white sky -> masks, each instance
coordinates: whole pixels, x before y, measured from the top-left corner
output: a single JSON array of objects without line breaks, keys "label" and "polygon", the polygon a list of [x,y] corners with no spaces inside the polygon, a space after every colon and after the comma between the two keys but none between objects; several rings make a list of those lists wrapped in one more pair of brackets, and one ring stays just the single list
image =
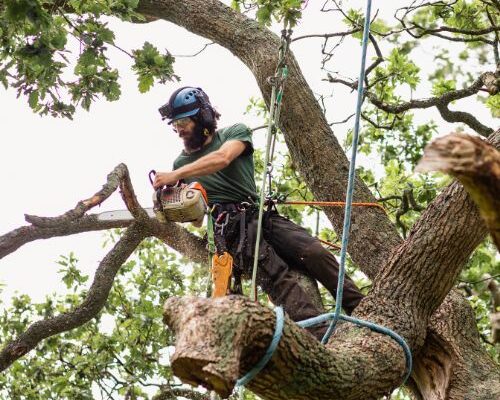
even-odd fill
[{"label": "white sky", "polygon": [[[101,100],[92,105],[90,113],[79,110],[72,121],[38,116],[32,113],[24,98],[17,99],[13,90],[0,91],[0,115],[2,119],[2,144],[0,148],[0,179],[2,190],[0,214],[0,235],[25,224],[23,213],[45,216],[60,215],[97,191],[105,181],[107,174],[120,162],[127,164],[139,200],[143,206],[151,206],[151,188],[147,176],[149,169],[168,170],[181,148],[181,142],[161,120],[157,110],[180,84],[157,85],[147,94],[139,94],[135,77],[129,69],[130,59],[121,52],[112,49],[109,54],[113,66],[119,67],[121,75],[122,95],[119,101],[111,103]],[[6,299],[15,291],[30,294],[34,300],[42,300],[46,294],[63,289],[56,272],[60,268],[54,261],[73,250],[77,255],[81,269],[92,276],[104,252],[101,246],[103,233],[88,233],[75,236],[52,239],[30,243],[0,261],[0,282],[7,284],[2,297]],[[243,113],[251,96],[261,97],[252,73],[228,51],[216,45],[212,45],[196,58],[177,58],[174,71],[182,77],[181,85],[201,86],[209,95],[212,102],[222,114],[221,126],[242,122],[254,127],[262,123],[254,117]],[[109,24],[116,34],[116,43],[129,51],[141,47],[144,41],[150,41],[161,50],[166,48],[175,55],[196,53],[208,41],[167,22],[159,22],[137,25],[121,23],[114,20]],[[322,39],[308,39],[293,43],[292,48],[312,89],[317,93],[335,96],[327,101],[330,105],[328,117],[331,121],[341,120],[353,112],[355,107],[355,95],[344,89],[321,81],[325,74],[319,70]],[[318,13],[323,2],[311,2],[305,11],[302,24],[295,29],[294,36],[312,33],[334,32],[344,29],[335,13]],[[360,42],[347,40],[338,51],[330,69],[342,72],[344,76],[353,77],[359,72]],[[94,212],[124,208],[119,195],[115,194]],[[433,48],[431,43],[421,47],[416,53],[432,69]],[[487,110],[479,108],[474,102],[474,112],[483,122],[493,124]],[[336,134],[341,140],[350,124],[335,129]],[[434,110],[421,113],[421,118],[439,118]],[[352,1],[343,3],[364,8],[364,1]],[[392,15],[385,2],[379,15]],[[449,132],[453,126],[441,123],[443,133]],[[392,1],[392,7],[408,3],[404,1]],[[262,139],[264,130],[255,134]],[[263,140],[256,138],[257,145],[262,145]],[[375,10],[379,2],[373,2]]]}]

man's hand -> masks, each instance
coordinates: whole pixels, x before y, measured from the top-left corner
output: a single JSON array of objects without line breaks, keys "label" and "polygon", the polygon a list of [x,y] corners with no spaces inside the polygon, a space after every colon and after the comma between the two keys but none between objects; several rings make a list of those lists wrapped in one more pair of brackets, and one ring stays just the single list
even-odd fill
[{"label": "man's hand", "polygon": [[154,179],[153,186],[156,189],[160,188],[166,185],[172,185],[176,183],[179,179],[178,175],[175,170],[170,172],[157,172]]}]

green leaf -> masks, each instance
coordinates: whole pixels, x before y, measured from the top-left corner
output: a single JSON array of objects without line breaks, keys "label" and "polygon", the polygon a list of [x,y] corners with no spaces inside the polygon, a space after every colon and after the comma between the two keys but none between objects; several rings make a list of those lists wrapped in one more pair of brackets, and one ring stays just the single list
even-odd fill
[{"label": "green leaf", "polygon": [[29,94],[29,102],[28,100],[29,106],[33,109],[35,109],[38,105],[39,96],[39,92],[35,90]]},{"label": "green leaf", "polygon": [[144,93],[150,90],[154,83],[154,78],[150,75],[144,75],[139,78],[139,83],[138,87],[140,92],[143,93]]}]

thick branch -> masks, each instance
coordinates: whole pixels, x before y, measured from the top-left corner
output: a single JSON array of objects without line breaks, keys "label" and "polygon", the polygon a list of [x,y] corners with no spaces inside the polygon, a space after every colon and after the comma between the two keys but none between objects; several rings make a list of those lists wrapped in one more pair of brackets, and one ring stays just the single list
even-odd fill
[{"label": "thick branch", "polygon": [[210,400],[210,396],[190,389],[174,388],[166,386],[161,388],[159,393],[153,396],[152,400],[176,400],[181,397],[192,400]]},{"label": "thick branch", "polygon": [[201,239],[174,223],[161,224],[148,216],[137,200],[133,188],[126,165],[121,163],[108,175],[107,182],[102,189],[89,199],[80,201],[75,208],[58,217],[43,217],[27,216],[27,220],[34,224],[18,228],[0,237],[0,259],[13,252],[23,245],[36,240],[60,236],[65,236],[84,232],[126,227],[131,224],[133,220],[99,221],[97,215],[83,215],[87,210],[101,203],[119,186],[121,190],[122,198],[136,220],[147,226],[149,231],[169,246],[197,262],[204,262],[206,258],[205,245]]},{"label": "thick branch", "polygon": [[[387,393],[387,388],[397,386],[401,381],[405,367],[404,353],[397,343],[385,335],[377,334],[365,329],[339,329],[332,346],[324,347],[310,334],[286,317],[283,334],[277,349],[266,367],[246,387],[264,399],[286,399],[290,400],[313,399],[375,399]],[[170,358],[173,372],[185,382],[195,385],[201,385],[226,397],[230,394],[237,379],[241,377],[255,365],[267,348],[273,335],[275,323],[275,315],[273,311],[243,297],[229,296],[220,299],[172,298],[165,303],[164,320],[175,333],[177,338],[175,354]]]},{"label": "thick branch", "polygon": [[148,234],[142,226],[132,225],[101,262],[95,274],[93,282],[83,303],[74,310],[56,317],[33,323],[24,333],[14,340],[6,344],[0,353],[0,371],[4,370],[16,360],[35,348],[41,340],[59,333],[73,329],[84,324],[97,315],[105,304],[115,276],[119,269],[140,243]]},{"label": "thick branch", "polygon": [[119,187],[120,187],[122,197],[128,209],[136,219],[145,221],[149,218],[137,201],[131,182],[127,166],[124,164],[119,164],[107,177],[107,182],[103,185],[102,189],[89,198],[78,203],[74,209],[68,211],[62,215],[57,217],[40,217],[29,215],[25,215],[26,221],[38,227],[55,227],[68,222],[74,221],[82,216],[89,210],[97,205],[99,205],[105,200]]},{"label": "thick branch", "polygon": [[500,249],[500,152],[492,146],[479,138],[463,134],[451,134],[437,139],[425,147],[424,155],[417,168],[421,172],[436,170],[451,174],[458,179],[478,206],[480,213],[488,228],[498,249]]},{"label": "thick branch", "polygon": [[189,258],[194,262],[201,263],[206,263],[208,255],[206,247],[206,241],[189,232],[180,225],[173,222],[161,223],[155,220],[152,220],[148,226],[154,236],[155,236],[164,242],[169,246],[180,253]]},{"label": "thick branch", "polygon": [[444,120],[451,123],[455,123],[460,122],[465,124],[478,133],[483,136],[486,137],[492,133],[493,133],[493,129],[482,124],[476,117],[471,114],[467,112],[459,111],[453,111],[448,108],[448,104],[442,104],[436,106]]},{"label": "thick branch", "polygon": [[[423,399],[435,399],[462,400],[466,398],[488,400],[498,398],[500,394],[500,370],[493,360],[489,356],[481,343],[477,329],[475,317],[468,301],[456,291],[452,291],[432,317],[426,341],[418,358],[416,358],[412,377]],[[474,382],[471,385],[471,371]]]},{"label": "thick branch", "polygon": [[16,229],[4,235],[0,236],[0,259],[13,252],[25,244],[40,239],[46,239],[54,237],[65,236],[86,232],[103,230],[117,228],[123,228],[129,226],[132,221],[99,221],[96,215],[86,215],[78,219],[64,222],[57,226],[51,227],[24,226]]}]

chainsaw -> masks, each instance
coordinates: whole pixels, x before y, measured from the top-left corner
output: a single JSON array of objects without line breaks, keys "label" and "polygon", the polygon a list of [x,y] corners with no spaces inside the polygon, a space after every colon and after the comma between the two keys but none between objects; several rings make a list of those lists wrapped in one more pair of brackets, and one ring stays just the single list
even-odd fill
[{"label": "chainsaw", "polygon": [[[167,185],[156,190],[153,196],[153,208],[144,209],[151,218],[155,218],[161,222],[171,221],[178,222],[191,222],[194,226],[199,227],[203,224],[204,217],[207,211],[208,198],[205,190],[199,182],[194,182],[187,184],[180,181],[173,185]],[[97,219],[101,221],[126,220],[134,218],[128,210],[117,210],[104,212],[97,215]],[[157,174],[153,169],[149,174],[149,180],[153,185],[153,176]]]},{"label": "chainsaw", "polygon": [[[207,212],[207,208],[208,200],[206,191],[200,183],[196,182],[185,184],[180,181],[173,185],[167,185],[156,190],[153,196],[153,208],[144,209],[151,218],[155,218],[161,222],[171,221],[180,222],[190,222],[195,226],[200,228],[203,223],[204,217]],[[233,258],[226,250],[219,254],[213,254],[211,262],[211,275],[214,287],[212,293],[212,297],[219,297],[224,296],[230,293],[230,282],[232,274],[233,262]],[[97,215],[97,220],[104,221],[130,220],[134,218],[128,210],[117,210],[104,212]],[[153,185],[153,176],[157,174],[153,169],[149,174],[149,180]]]}]

